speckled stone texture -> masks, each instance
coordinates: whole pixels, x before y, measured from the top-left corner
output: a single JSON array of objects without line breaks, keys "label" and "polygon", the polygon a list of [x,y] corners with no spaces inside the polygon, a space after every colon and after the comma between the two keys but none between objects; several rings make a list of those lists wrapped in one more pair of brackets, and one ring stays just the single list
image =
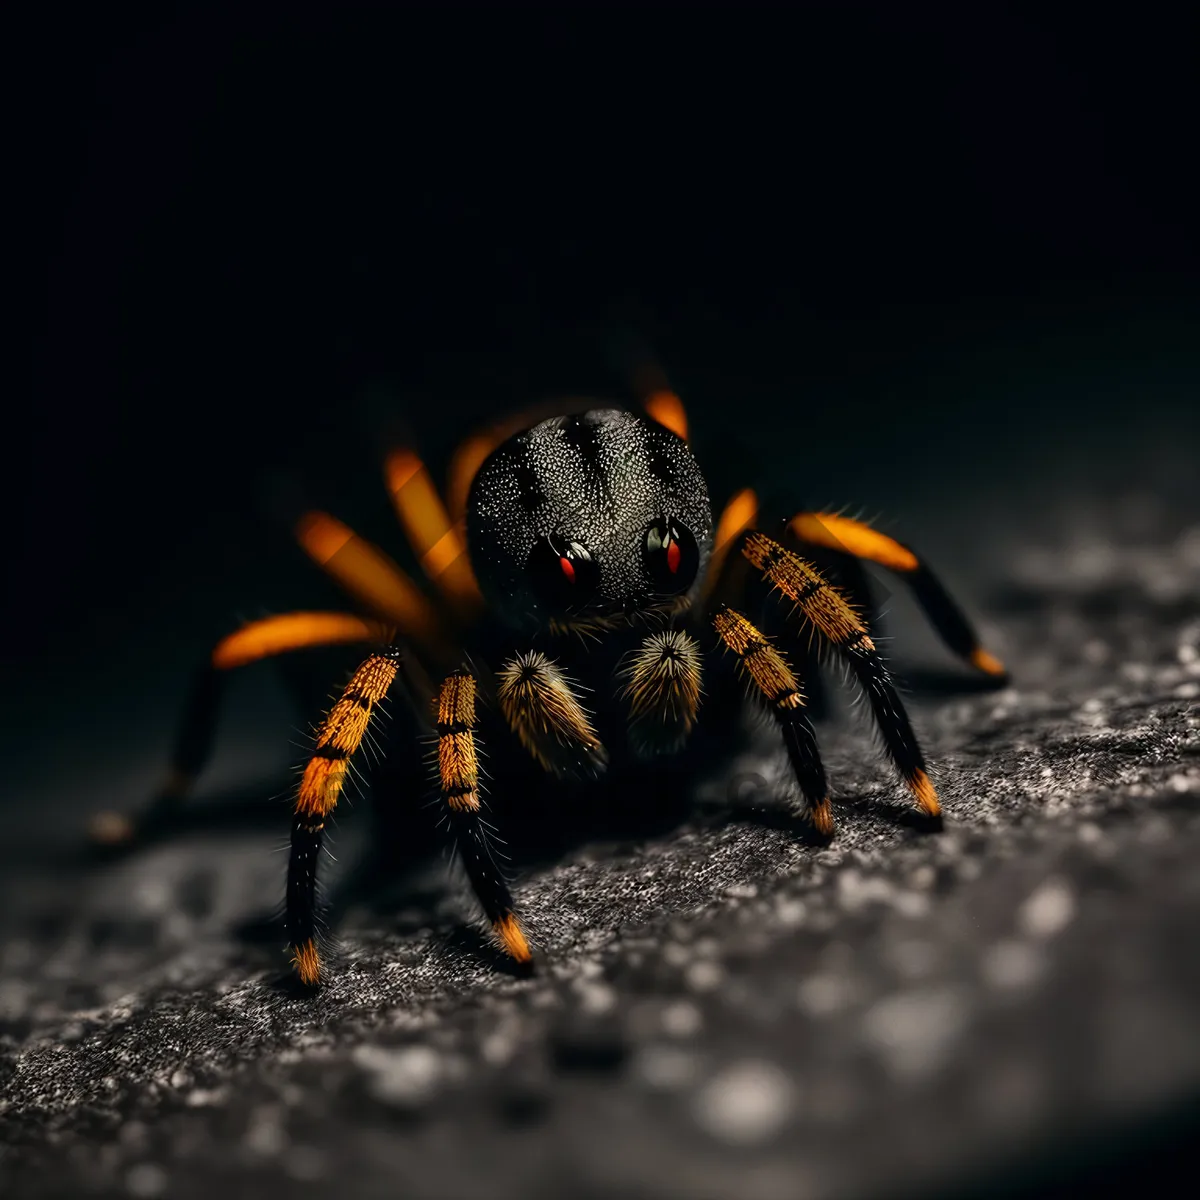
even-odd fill
[{"label": "speckled stone texture", "polygon": [[[432,874],[430,903],[387,916],[357,908],[341,923],[338,971],[316,999],[280,984],[279,940],[255,945],[233,931],[279,901],[282,829],[198,832],[90,870],[6,860],[0,975],[0,1195],[172,1197],[344,1194],[367,1197],[841,1197],[1003,1187],[1030,1163],[1103,1161],[1127,1131],[1182,1111],[1200,1087],[1200,525],[1190,507],[1117,492],[1044,511],[1008,505],[983,547],[968,527],[941,543],[931,515],[922,535],[1014,672],[1007,691],[945,694],[914,686],[913,709],[948,810],[944,833],[921,832],[862,725],[845,717],[822,731],[837,802],[838,836],[828,849],[806,845],[776,812],[786,761],[767,733],[698,788],[696,818],[660,838],[584,847],[521,877],[516,891],[541,955],[538,975],[520,979],[470,936],[470,906]],[[893,648],[916,686],[919,662],[947,663],[896,595]]]}]

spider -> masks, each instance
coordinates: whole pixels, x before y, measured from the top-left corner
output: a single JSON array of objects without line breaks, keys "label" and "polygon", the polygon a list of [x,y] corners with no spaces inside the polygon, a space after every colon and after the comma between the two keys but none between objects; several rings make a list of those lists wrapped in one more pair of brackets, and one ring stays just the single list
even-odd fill
[{"label": "spider", "polygon": [[[603,407],[494,426],[467,439],[453,457],[445,502],[419,457],[405,448],[388,456],[385,475],[401,522],[440,605],[379,550],[325,512],[309,512],[295,529],[303,549],[354,597],[366,614],[297,611],[249,623],[217,643],[189,698],[168,778],[150,814],[159,816],[179,803],[210,754],[221,680],[234,668],[303,648],[357,642],[374,645],[321,723],[295,795],[286,891],[286,924],[291,964],[303,985],[317,986],[325,970],[318,947],[317,877],[324,832],[357,754],[390,691],[402,691],[417,712],[429,712],[436,742],[436,787],[442,820],[499,947],[518,964],[529,966],[533,955],[489,839],[481,785],[481,712],[498,711],[507,732],[546,771],[564,781],[604,772],[610,754],[583,699],[589,690],[617,708],[624,723],[624,752],[637,761],[678,753],[694,730],[704,691],[706,651],[731,655],[744,692],[772,714],[798,786],[798,807],[821,840],[833,836],[831,799],[799,672],[783,642],[795,641],[796,624],[840,657],[865,695],[886,752],[922,814],[937,824],[941,809],[920,746],[860,607],[809,560],[815,551],[879,564],[905,579],[945,644],[984,675],[1002,681],[1006,670],[981,644],[959,607],[913,550],[859,521],[830,513],[798,512],[774,538],[758,529],[757,499],[750,489],[737,493],[714,521],[706,481],[687,443],[687,415],[676,393],[660,388],[635,411]],[[783,638],[769,637],[745,612],[754,585],[787,611]],[[109,814],[94,829],[101,840],[129,840],[134,826]]]}]

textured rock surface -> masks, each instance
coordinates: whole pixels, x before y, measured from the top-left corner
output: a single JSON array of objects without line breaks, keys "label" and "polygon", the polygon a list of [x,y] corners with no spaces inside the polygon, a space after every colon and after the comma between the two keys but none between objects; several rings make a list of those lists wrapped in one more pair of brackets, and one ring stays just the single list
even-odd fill
[{"label": "textured rock surface", "polygon": [[279,899],[278,833],[207,831],[92,870],[7,861],[0,969],[0,1190],[5,1195],[256,1196],[285,1183],[297,1197],[337,1189],[360,1196],[550,1196],[827,1197],[1002,1184],[1021,1164],[1077,1146],[1081,1162],[1112,1150],[1114,1135],[1190,1101],[1200,1087],[1200,724],[1200,524],[1123,496],[1100,508],[1020,517],[981,555],[947,574],[973,579],[971,600],[1014,670],[1007,691],[913,699],[949,816],[943,834],[919,832],[864,730],[847,721],[823,734],[838,802],[838,836],[827,850],[804,845],[783,820],[730,818],[730,798],[770,813],[785,763],[761,747],[702,784],[695,821],[648,842],[587,846],[523,877],[517,892],[542,954],[539,975],[518,979],[465,935],[469,910],[456,892],[390,917],[354,910],[342,924],[340,968],[319,998],[296,996],[280,980],[278,948],[239,941],[232,931]]}]

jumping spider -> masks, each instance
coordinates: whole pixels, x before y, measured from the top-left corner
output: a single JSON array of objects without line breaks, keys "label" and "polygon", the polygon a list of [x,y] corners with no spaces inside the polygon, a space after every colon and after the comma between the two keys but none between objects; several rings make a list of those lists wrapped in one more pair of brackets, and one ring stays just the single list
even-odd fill
[{"label": "jumping spider", "polygon": [[[375,643],[322,723],[295,797],[286,898],[290,959],[302,983],[317,985],[323,972],[316,941],[316,880],[324,829],[380,703],[395,685],[435,726],[441,813],[476,896],[504,952],[523,965],[532,957],[507,884],[489,846],[480,797],[480,701],[499,710],[509,730],[543,769],[560,779],[601,772],[608,754],[582,701],[583,684],[624,706],[629,754],[640,759],[680,751],[692,731],[700,708],[706,648],[719,647],[733,655],[746,692],[761,699],[778,725],[811,825],[826,839],[834,828],[826,777],[796,670],[785,653],[741,611],[749,584],[765,584],[820,643],[833,647],[865,694],[888,755],[923,813],[935,818],[941,809],[920,748],[885,664],[856,605],[796,550],[806,546],[879,564],[905,578],[946,644],[984,674],[1002,680],[1005,668],[983,648],[957,605],[910,549],[859,521],[832,514],[799,513],[776,539],[756,530],[757,502],[750,490],[735,495],[714,523],[706,483],[687,443],[686,413],[675,394],[664,390],[648,398],[641,413],[604,408],[552,417],[528,427],[499,426],[466,440],[452,462],[446,507],[419,458],[403,449],[387,458],[387,480],[408,539],[443,603],[437,607],[397,565],[347,527],[324,513],[308,513],[296,527],[300,544],[368,613],[295,612],[252,622],[218,643],[190,698],[169,778],[152,813],[177,803],[210,754],[220,680],[232,668],[305,647],[353,642]],[[113,839],[130,836],[133,827],[111,816],[98,833]],[[486,666],[489,650],[505,655],[494,673]],[[574,675],[561,664],[568,649],[575,651]],[[483,631],[498,629],[506,640],[488,642]]]}]

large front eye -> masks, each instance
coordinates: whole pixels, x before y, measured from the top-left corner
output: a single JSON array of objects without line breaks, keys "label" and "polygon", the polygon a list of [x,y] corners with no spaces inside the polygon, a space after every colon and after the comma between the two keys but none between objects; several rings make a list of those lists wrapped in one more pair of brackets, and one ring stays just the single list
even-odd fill
[{"label": "large front eye", "polygon": [[580,543],[553,536],[541,536],[530,553],[527,568],[532,585],[540,600],[553,612],[563,612],[587,606],[595,597],[599,589],[600,579],[599,567],[586,548]]},{"label": "large front eye", "polygon": [[695,538],[687,528],[673,518],[661,518],[646,531],[643,548],[644,568],[658,593],[675,595],[686,591],[694,581],[699,567],[699,552]]}]

